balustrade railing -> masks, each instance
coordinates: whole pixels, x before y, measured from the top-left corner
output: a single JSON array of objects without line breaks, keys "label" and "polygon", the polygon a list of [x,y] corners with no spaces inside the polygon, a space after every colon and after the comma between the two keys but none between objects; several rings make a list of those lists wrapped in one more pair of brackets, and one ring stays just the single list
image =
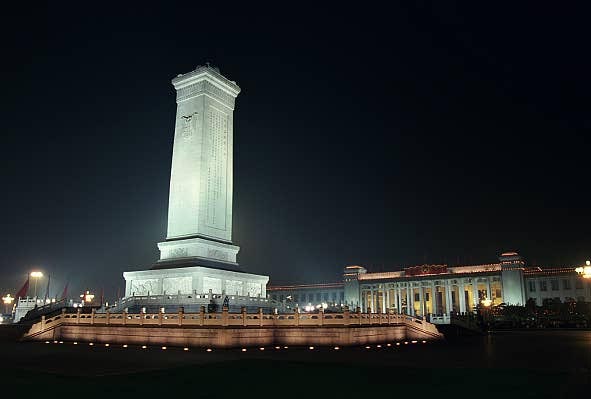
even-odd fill
[{"label": "balustrade railing", "polygon": [[405,325],[433,333],[438,334],[436,327],[430,323],[412,316],[400,314],[384,314],[352,312],[346,310],[341,313],[307,313],[265,314],[260,308],[258,313],[247,313],[244,307],[241,313],[231,313],[225,308],[219,313],[207,313],[202,306],[199,313],[185,313],[180,309],[175,313],[112,313],[108,311],[104,313],[97,313],[93,310],[90,314],[80,313],[68,313],[64,312],[58,315],[46,319],[44,315],[39,323],[34,324],[27,335],[31,336],[61,325],[133,326],[192,327],[298,327],[371,326]]}]

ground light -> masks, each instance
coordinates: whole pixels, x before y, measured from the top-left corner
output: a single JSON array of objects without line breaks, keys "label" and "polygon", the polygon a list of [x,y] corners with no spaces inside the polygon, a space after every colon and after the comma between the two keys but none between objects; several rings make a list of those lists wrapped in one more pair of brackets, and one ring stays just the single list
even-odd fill
[{"label": "ground light", "polygon": [[143,346],[140,348],[145,349],[148,347],[146,345],[141,345]]},{"label": "ground light", "polygon": [[338,350],[341,348],[337,346],[336,347],[335,345],[334,350]]},{"label": "ground light", "polygon": [[381,348],[382,346],[381,345],[377,345],[377,348]]},{"label": "ground light", "polygon": [[166,350],[168,348],[166,346],[162,346],[162,350]]},{"label": "ground light", "polygon": [[77,345],[79,343],[77,342],[73,342],[74,345]]},{"label": "ground light", "polygon": [[242,348],[241,350],[242,352],[246,352],[248,350],[246,348]]},{"label": "ground light", "polygon": [[90,344],[89,342],[89,346],[93,346],[95,344],[91,342]]},{"label": "ground light", "polygon": [[184,347],[183,349],[184,351],[188,351],[190,349],[188,347]]},{"label": "ground light", "polygon": [[314,346],[310,346],[309,349],[310,350],[314,350]]},{"label": "ground light", "polygon": [[208,352],[212,352],[212,349],[211,348],[207,348],[206,351]]},{"label": "ground light", "polygon": [[126,344],[125,344],[121,347],[126,348],[129,346]]},{"label": "ground light", "polygon": [[266,349],[264,347],[260,347],[259,349],[260,351],[264,351]]}]

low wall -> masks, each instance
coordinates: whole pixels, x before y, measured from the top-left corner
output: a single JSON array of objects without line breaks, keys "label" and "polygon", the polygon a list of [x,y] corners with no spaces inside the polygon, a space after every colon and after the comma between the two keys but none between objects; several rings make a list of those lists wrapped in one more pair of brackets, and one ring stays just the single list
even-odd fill
[{"label": "low wall", "polygon": [[122,344],[206,347],[225,347],[287,345],[332,345],[347,346],[383,343],[407,339],[434,340],[443,338],[434,325],[421,320],[403,315],[362,314],[345,312],[341,314],[311,314],[266,315],[261,312],[254,314],[241,313],[235,314],[224,312],[212,314],[206,313],[188,314],[180,313],[171,315],[155,314],[150,315],[140,314],[62,314],[35,324],[24,337],[25,340],[56,340]]}]

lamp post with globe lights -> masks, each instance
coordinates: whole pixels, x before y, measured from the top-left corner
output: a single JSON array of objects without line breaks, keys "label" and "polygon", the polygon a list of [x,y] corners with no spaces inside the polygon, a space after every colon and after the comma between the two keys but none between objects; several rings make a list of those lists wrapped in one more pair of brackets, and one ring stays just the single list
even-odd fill
[{"label": "lamp post with globe lights", "polygon": [[587,260],[586,263],[587,264],[583,267],[577,267],[575,270],[576,272],[584,278],[589,279],[591,279],[591,261]]},{"label": "lamp post with globe lights", "polygon": [[39,271],[34,271],[30,273],[30,275],[34,280],[34,297],[37,298],[37,281],[41,278],[43,277],[43,273]]},{"label": "lamp post with globe lights", "polygon": [[5,306],[5,313],[9,313],[8,310],[10,306],[14,300],[14,296],[13,298],[10,294],[5,295],[7,296],[2,297],[3,302]]}]

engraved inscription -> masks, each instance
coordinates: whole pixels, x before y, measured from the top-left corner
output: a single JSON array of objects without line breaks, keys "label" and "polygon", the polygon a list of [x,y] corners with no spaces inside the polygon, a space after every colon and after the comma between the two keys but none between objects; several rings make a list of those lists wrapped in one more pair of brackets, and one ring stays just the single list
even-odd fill
[{"label": "engraved inscription", "polygon": [[195,112],[192,114],[181,117],[181,127],[180,131],[181,135],[185,140],[191,140],[195,133],[198,128],[198,114],[199,113]]},{"label": "engraved inscription", "polygon": [[228,153],[228,138],[229,128],[228,115],[214,108],[210,107],[207,113],[207,121],[209,129],[209,138],[207,175],[206,188],[206,224],[210,227],[222,230],[226,230],[226,180]]}]

